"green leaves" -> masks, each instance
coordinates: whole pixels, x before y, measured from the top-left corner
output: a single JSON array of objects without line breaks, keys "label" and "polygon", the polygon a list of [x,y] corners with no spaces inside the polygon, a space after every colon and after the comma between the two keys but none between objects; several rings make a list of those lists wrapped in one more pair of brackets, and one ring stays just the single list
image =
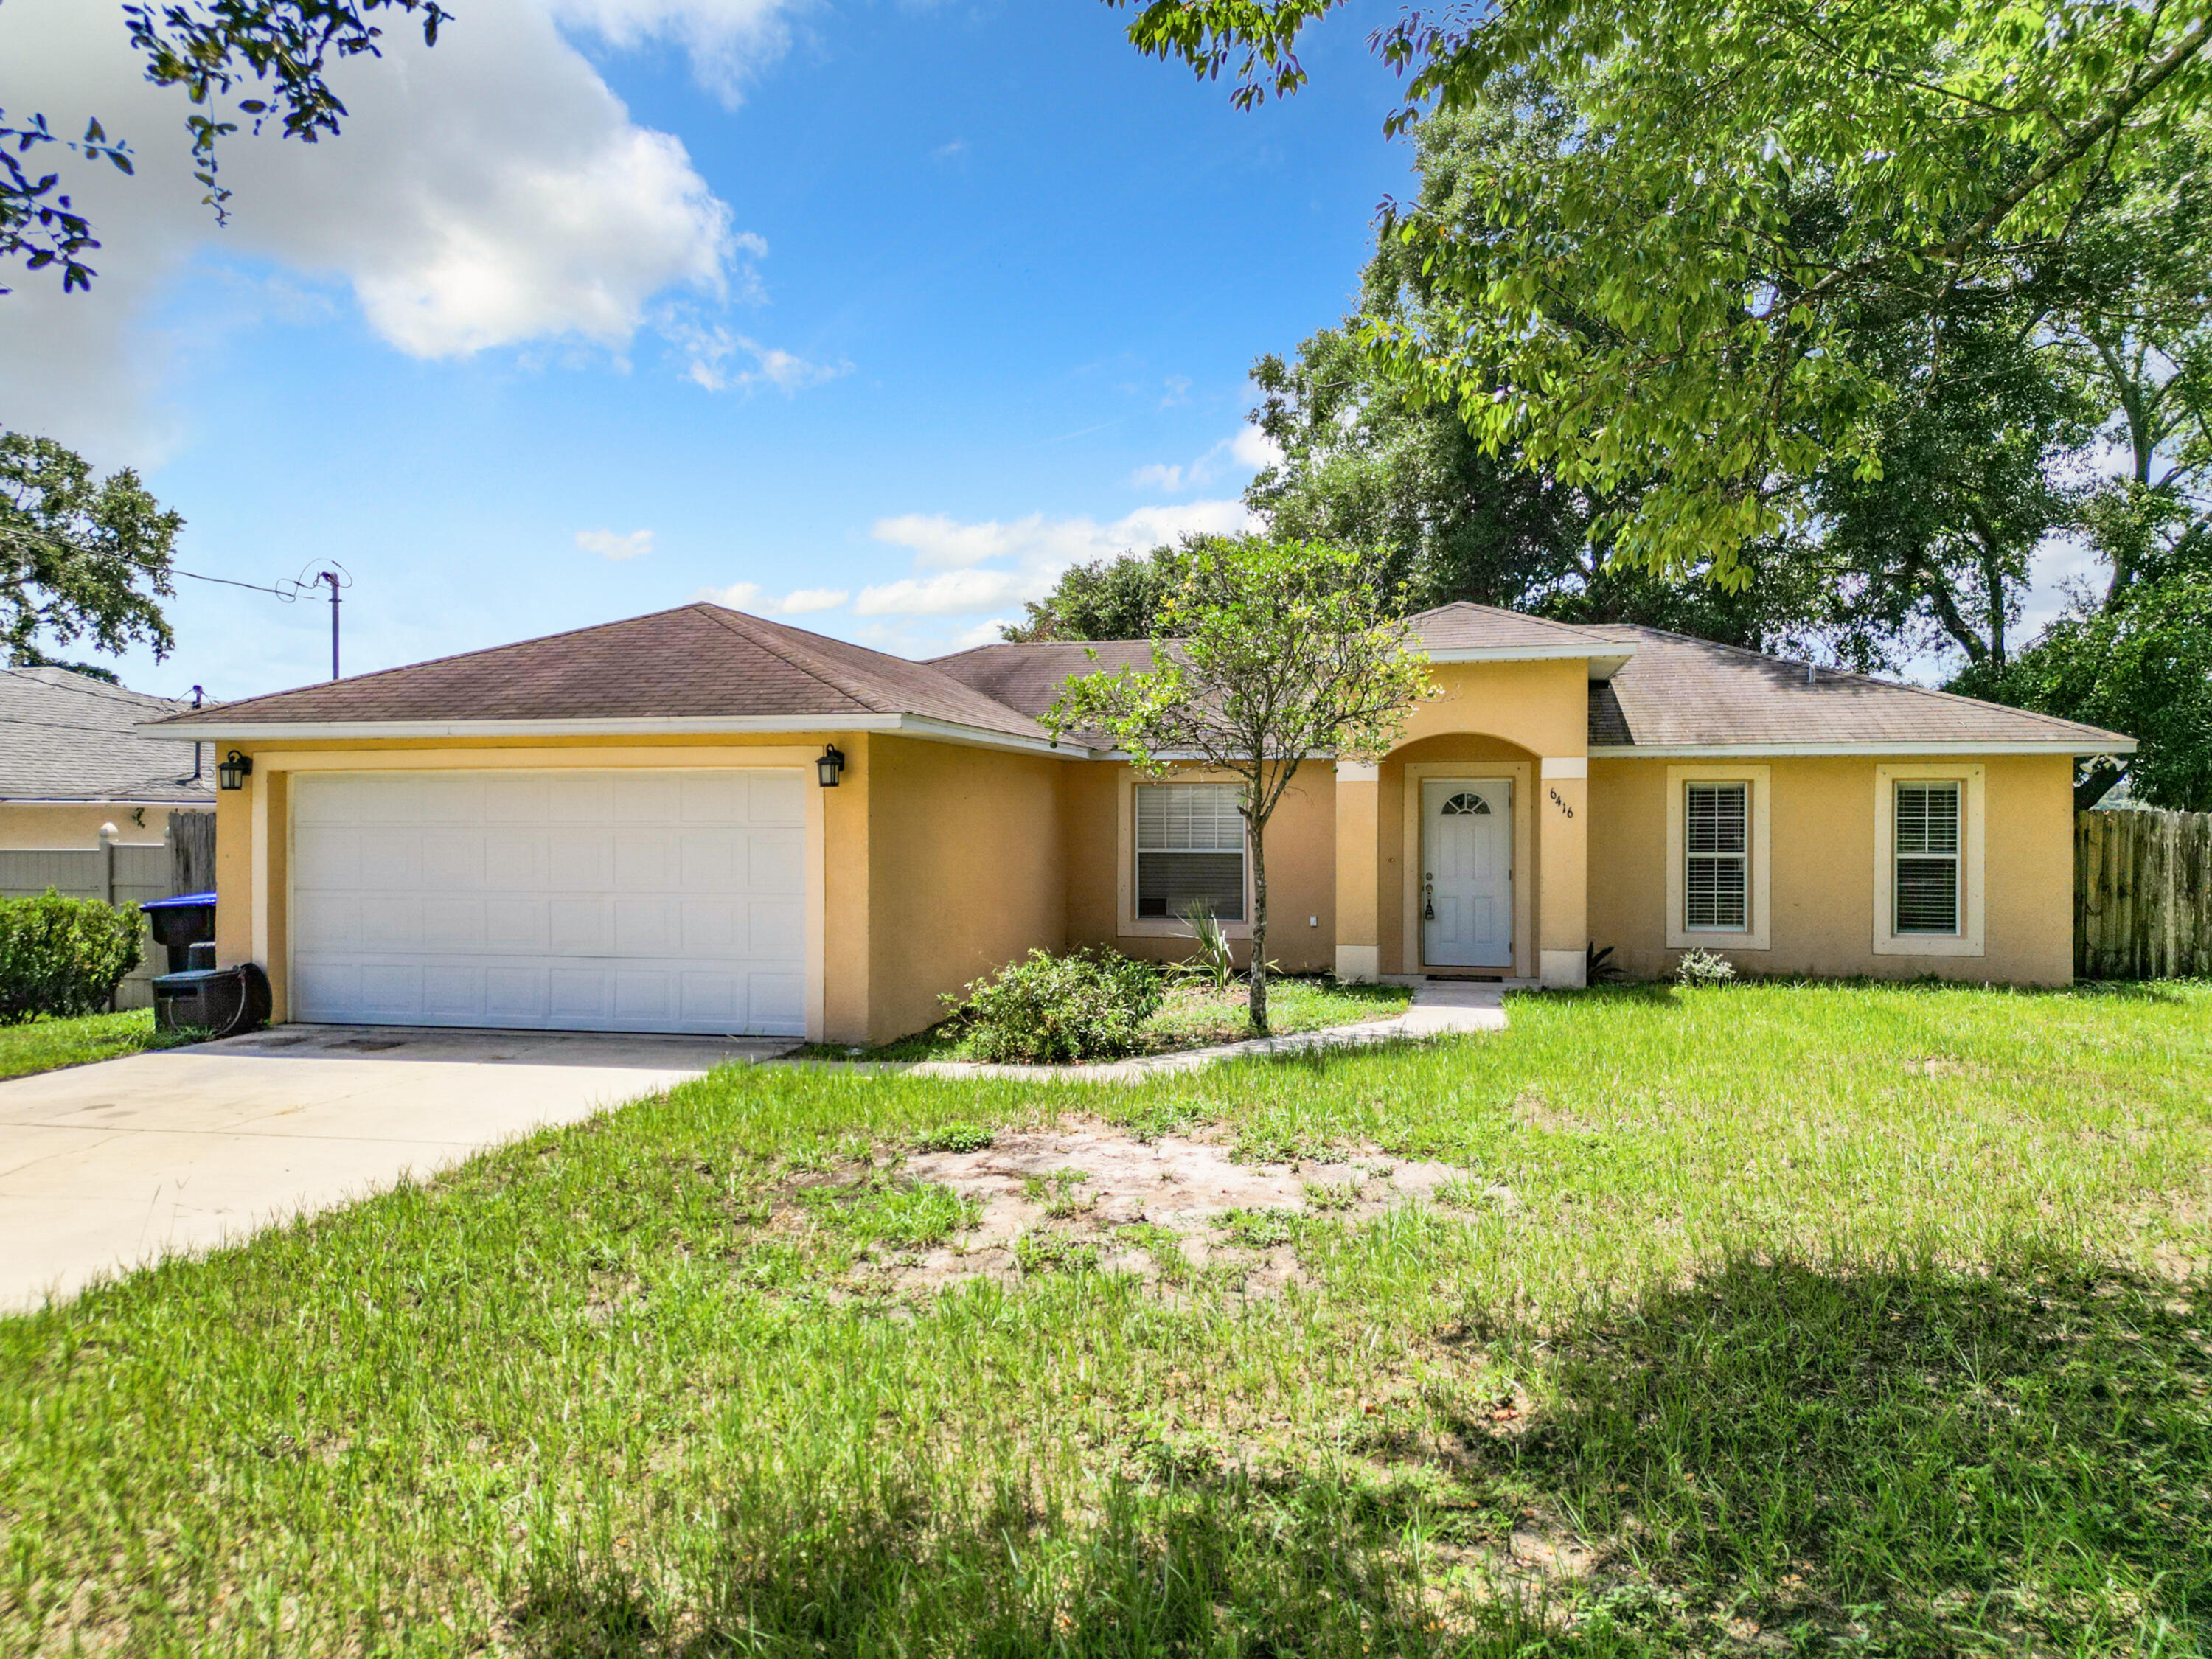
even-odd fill
[{"label": "green leaves", "polygon": [[171,559],[183,518],[160,505],[130,468],[97,480],[83,458],[51,440],[0,431],[0,645],[15,662],[43,660],[41,644],[88,638],[99,650],[118,654],[137,642],[150,645],[157,657],[167,654],[173,638],[157,600],[170,592]]},{"label": "green leaves", "polygon": [[[1711,563],[1728,580],[1739,549],[1805,514],[1808,479],[1838,460],[1873,475],[1881,412],[1900,394],[1870,354],[1869,333],[1938,317],[1962,296],[2066,302],[2087,227],[2101,204],[2131,187],[2162,145],[2202,122],[2212,5],[2148,9],[2119,0],[2025,6],[1998,0],[1858,6],[1839,0],[1532,0],[1476,14],[1409,15],[1376,37],[1376,51],[1408,76],[1408,101],[1386,125],[1520,119],[1547,141],[1492,149],[1391,209],[1384,223],[1422,303],[1410,317],[1370,319],[1362,343],[1413,395],[1458,407],[1486,447],[1596,495],[1641,491],[1600,528],[1623,557],[1662,572]],[[1215,76],[1237,60],[1240,100],[1293,89],[1296,40],[1325,7],[1191,0],[1146,11],[1139,46]]]},{"label": "green leaves", "polygon": [[[179,0],[176,4],[134,0],[122,7],[131,46],[143,56],[153,84],[183,86],[194,111],[187,118],[195,178],[221,223],[230,192],[216,183],[216,142],[237,131],[237,124],[200,112],[246,82],[267,87],[269,95],[242,98],[235,105],[258,132],[264,120],[276,118],[284,134],[311,143],[338,133],[346,109],[325,77],[331,58],[381,54],[371,14],[390,10],[420,16],[425,43],[434,46],[441,24],[452,18],[434,0]],[[0,124],[0,263],[19,259],[32,271],[59,265],[65,292],[88,289],[95,272],[80,256],[99,246],[89,222],[58,189],[58,174],[31,175],[18,159],[33,146],[56,142],[41,114],[19,127]],[[126,144],[108,139],[97,118],[89,121],[84,138],[64,146],[90,159],[103,159],[127,174],[136,171]]]}]

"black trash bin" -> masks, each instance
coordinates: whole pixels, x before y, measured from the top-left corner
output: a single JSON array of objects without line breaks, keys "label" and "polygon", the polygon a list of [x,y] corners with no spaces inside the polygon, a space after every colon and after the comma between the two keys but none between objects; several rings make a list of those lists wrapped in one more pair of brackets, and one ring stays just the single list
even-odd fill
[{"label": "black trash bin", "polygon": [[157,1030],[200,1028],[220,1038],[254,1030],[267,1020],[272,1006],[270,988],[264,969],[251,963],[234,967],[198,969],[158,976],[153,981]]},{"label": "black trash bin", "polygon": [[155,942],[167,948],[168,971],[178,974],[194,965],[188,956],[191,945],[214,941],[216,895],[210,891],[147,902],[139,907],[148,920]]}]

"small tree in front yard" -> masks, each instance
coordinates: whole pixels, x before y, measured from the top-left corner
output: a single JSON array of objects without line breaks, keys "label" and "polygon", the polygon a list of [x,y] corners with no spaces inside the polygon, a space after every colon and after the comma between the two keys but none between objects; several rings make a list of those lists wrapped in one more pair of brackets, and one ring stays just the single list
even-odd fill
[{"label": "small tree in front yard", "polygon": [[1142,774],[1157,779],[1197,768],[1228,772],[1239,781],[1238,806],[1249,836],[1253,883],[1249,1018],[1254,1035],[1267,1035],[1267,888],[1265,836],[1268,821],[1303,763],[1310,759],[1377,757],[1392,745],[1414,702],[1431,693],[1425,655],[1410,647],[1405,624],[1389,618],[1360,557],[1349,550],[1314,544],[1241,538],[1194,544],[1172,556],[1169,591],[1156,613],[1153,666],[1072,678],[1045,720],[1056,736],[1079,730],[1104,732]]}]

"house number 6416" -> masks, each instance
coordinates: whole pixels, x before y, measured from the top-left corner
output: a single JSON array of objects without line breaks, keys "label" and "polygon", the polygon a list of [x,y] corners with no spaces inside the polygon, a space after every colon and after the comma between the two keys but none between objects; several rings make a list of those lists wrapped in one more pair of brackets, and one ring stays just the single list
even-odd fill
[{"label": "house number 6416", "polygon": [[1566,803],[1555,789],[1547,791],[1550,800],[1558,807],[1559,811],[1571,819],[1575,816],[1573,809]]}]

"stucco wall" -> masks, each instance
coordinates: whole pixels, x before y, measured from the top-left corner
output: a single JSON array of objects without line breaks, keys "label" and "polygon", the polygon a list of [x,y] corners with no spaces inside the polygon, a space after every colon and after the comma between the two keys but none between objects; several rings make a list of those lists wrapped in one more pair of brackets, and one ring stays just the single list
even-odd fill
[{"label": "stucco wall", "polygon": [[927,1027],[945,1017],[939,997],[1037,947],[1059,950],[1066,934],[1066,852],[1059,775],[1079,762],[879,735],[868,742],[869,1036],[880,1042]]},{"label": "stucco wall", "polygon": [[[1876,921],[1875,821],[1879,758],[1771,757],[1748,763],[1771,768],[1771,947],[1759,951],[1716,945],[1747,971],[1782,975],[1921,976],[2045,984],[2069,983],[2072,967],[2072,763],[2065,757],[1987,757],[1969,763],[1984,768],[1984,950],[1981,957],[1881,955],[1873,950]],[[1677,955],[1666,945],[1668,760],[1599,758],[1590,765],[1589,847],[1590,933],[1597,945],[1613,946],[1615,964],[1634,975],[1668,972]]]},{"label": "stucco wall", "polygon": [[141,843],[161,842],[165,837],[169,809],[160,806],[130,807],[115,804],[32,804],[0,802],[0,850],[84,850],[98,847],[98,831],[104,823],[114,823],[123,842]]},{"label": "stucco wall", "polygon": [[[1069,945],[1105,945],[1143,959],[1170,962],[1188,957],[1190,943],[1179,927],[1163,933],[1126,933],[1120,917],[1122,877],[1133,868],[1133,824],[1124,821],[1124,784],[1133,774],[1122,763],[1073,763],[1065,765],[1061,783],[1062,808],[1066,826],[1066,934]],[[1303,763],[1270,820],[1267,841],[1270,918],[1269,957],[1289,972],[1321,972],[1333,968],[1336,932],[1335,783],[1330,762]],[[1238,940],[1237,960],[1249,962],[1249,945]]]}]

